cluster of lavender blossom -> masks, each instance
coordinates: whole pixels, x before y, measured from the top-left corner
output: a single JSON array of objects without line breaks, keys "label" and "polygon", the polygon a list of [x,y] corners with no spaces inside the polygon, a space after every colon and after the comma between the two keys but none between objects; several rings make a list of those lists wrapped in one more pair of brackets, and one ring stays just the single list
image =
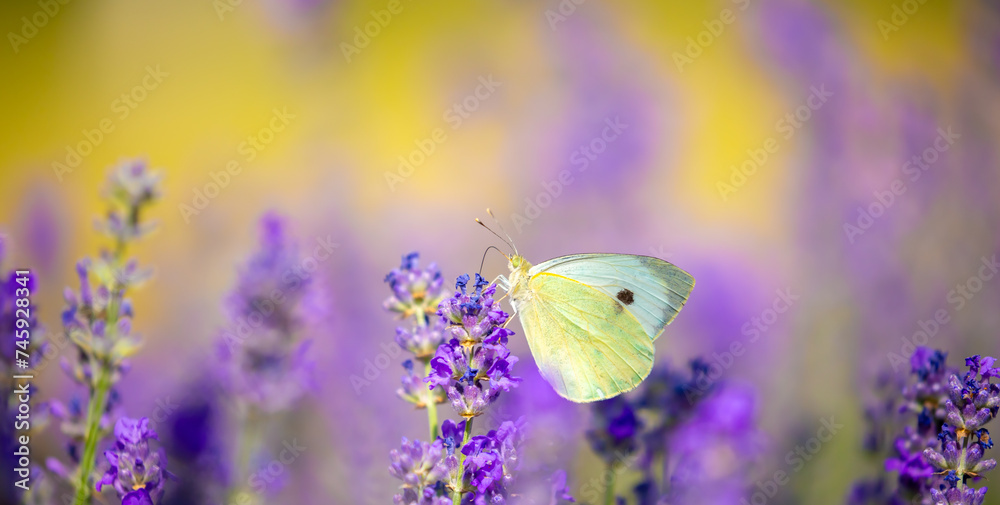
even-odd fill
[{"label": "cluster of lavender blossom", "polygon": [[[32,490],[10,500],[30,504],[50,503],[59,492],[63,502],[88,505],[96,500],[94,492],[113,491],[123,505],[158,505],[167,503],[166,483],[176,477],[166,469],[166,452],[150,443],[160,438],[149,419],[125,417],[117,384],[130,369],[129,360],[141,347],[141,340],[132,332],[133,306],[127,295],[151,275],[126,258],[128,247],[155,227],[144,219],[148,206],[158,198],[160,176],[140,161],[126,161],[113,170],[108,179],[106,197],[109,207],[106,217],[96,226],[112,238],[112,246],[93,259],[83,259],[75,266],[80,288],[64,290],[65,306],[61,316],[66,341],[73,346],[74,361],[63,357],[59,362],[69,377],[86,390],[86,397],[71,397],[66,403],[55,398],[40,407],[55,420],[67,439],[65,459],[48,458],[45,463],[50,479],[33,470]],[[224,331],[219,341],[219,362],[212,368],[209,394],[230,399],[237,440],[225,446],[236,454],[220,455],[224,447],[209,447],[208,439],[224,439],[209,426],[209,413],[199,410],[201,405],[186,405],[171,418],[170,431],[184,474],[219,477],[211,479],[190,479],[176,500],[198,499],[244,505],[264,502],[263,492],[278,487],[254,480],[255,468],[272,460],[264,447],[271,445],[264,435],[281,413],[291,412],[314,387],[313,362],[306,358],[311,340],[300,338],[305,328],[325,316],[325,293],[302,267],[302,261],[281,217],[268,213],[261,221],[261,247],[241,272],[236,286],[226,301],[232,331]],[[32,368],[43,358],[44,340],[35,337]],[[0,323],[9,320],[6,299],[0,294]],[[13,365],[13,353],[0,348],[3,366]],[[0,240],[0,260],[5,255],[6,244]],[[3,398],[3,411],[8,412],[9,398]]]},{"label": "cluster of lavender blossom", "polygon": [[995,358],[976,355],[965,359],[967,371],[960,375],[960,371],[947,366],[945,352],[921,347],[916,349],[910,360],[911,376],[908,381],[890,377],[880,379],[888,395],[878,408],[870,408],[866,414],[872,428],[865,445],[867,451],[877,457],[885,457],[883,474],[857,482],[847,500],[850,505],[907,503],[955,505],[982,505],[987,491],[986,487],[976,488],[972,486],[997,465],[995,458],[986,458],[986,451],[994,445],[986,424],[996,417],[1000,406],[1000,384],[990,381],[1000,377]]},{"label": "cluster of lavender blossom", "polygon": [[[49,401],[48,408],[69,440],[67,447],[69,464],[51,457],[46,462],[47,469],[58,478],[56,485],[71,487],[76,505],[91,504],[94,490],[101,491],[105,485],[113,488],[124,505],[151,505],[162,497],[169,474],[162,450],[152,451],[148,442],[158,437],[148,426],[148,418],[134,419],[120,415],[120,400],[116,385],[129,369],[129,360],[141,347],[140,339],[132,332],[133,307],[126,294],[149,278],[151,272],[139,268],[134,260],[125,259],[128,246],[151,231],[155,226],[142,219],[146,209],[158,196],[159,174],[149,170],[143,161],[125,161],[112,170],[107,183],[106,198],[110,206],[105,219],[97,223],[99,229],[112,238],[113,246],[94,259],[82,259],[76,267],[80,288],[75,292],[67,287],[64,294],[66,306],[61,316],[65,337],[75,348],[76,361],[62,358],[60,364],[69,377],[87,391],[86,402],[74,397],[67,405],[57,400]],[[98,450],[113,430],[115,442],[104,454],[108,468],[102,475],[96,471]]]},{"label": "cluster of lavender blossom", "polygon": [[596,504],[601,498],[606,505],[628,503],[627,497],[616,494],[615,483],[619,475],[631,472],[639,473],[638,482],[631,491],[636,505],[652,505],[667,503],[734,504],[749,495],[747,483],[750,466],[764,451],[763,435],[757,426],[756,399],[753,389],[741,385],[709,380],[709,366],[699,358],[691,361],[689,373],[663,365],[656,366],[638,391],[593,404],[593,425],[586,435],[592,449],[606,464],[606,477],[595,485],[584,485],[580,496]]},{"label": "cluster of lavender blossom", "polygon": [[[403,363],[406,372],[398,393],[401,398],[428,412],[431,442],[402,440],[400,449],[391,451],[390,474],[402,481],[401,492],[393,498],[396,505],[501,504],[510,502],[516,473],[520,466],[519,449],[526,436],[525,420],[507,421],[481,435],[472,436],[473,421],[484,414],[502,393],[517,387],[522,380],[512,375],[512,367],[517,361],[508,348],[508,338],[514,333],[505,328],[509,315],[501,309],[495,297],[497,287],[476,274],[474,280],[467,275],[458,277],[453,295],[445,298],[442,274],[435,264],[419,269],[417,252],[403,256],[402,265],[385,277],[394,294],[384,304],[385,308],[400,315],[412,327],[397,329],[397,343],[423,365],[421,373],[411,359]],[[574,501],[566,492],[564,472],[553,475],[552,504]],[[446,420],[438,427],[436,405],[449,401],[460,421]]]}]

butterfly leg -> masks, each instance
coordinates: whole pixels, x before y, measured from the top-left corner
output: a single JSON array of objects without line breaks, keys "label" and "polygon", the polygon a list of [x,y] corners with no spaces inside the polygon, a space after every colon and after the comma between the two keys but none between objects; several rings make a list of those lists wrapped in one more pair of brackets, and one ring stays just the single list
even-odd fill
[{"label": "butterfly leg", "polygon": [[[493,282],[498,284],[497,285],[505,291],[505,294],[500,298],[496,301],[501,301],[509,296],[511,286],[509,280],[503,275],[498,275]],[[507,328],[506,327],[517,313],[516,305],[515,307],[514,304],[510,304],[513,310],[511,316],[501,327]]]},{"label": "butterfly leg", "polygon": [[496,283],[500,287],[506,292],[509,292],[511,286],[509,280],[505,276],[501,274],[494,279],[492,283]]}]

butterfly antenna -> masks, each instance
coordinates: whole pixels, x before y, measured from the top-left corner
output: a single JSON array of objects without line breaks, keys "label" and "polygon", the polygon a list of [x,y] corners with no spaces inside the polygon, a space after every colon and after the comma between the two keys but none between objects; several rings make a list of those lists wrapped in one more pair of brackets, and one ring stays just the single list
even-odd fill
[{"label": "butterfly antenna", "polygon": [[[485,262],[486,255],[487,255],[489,250],[491,249],[495,249],[496,250],[506,258],[508,257],[500,250],[500,249],[495,246],[491,245],[484,251],[484,253],[479,270],[479,274],[481,275]],[[508,260],[509,262],[509,257]]]},{"label": "butterfly antenna", "polygon": [[506,244],[511,247],[512,251],[513,249],[516,255],[517,251],[511,242],[500,235],[483,223],[480,219],[476,218],[474,221],[482,226]]},{"label": "butterfly antenna", "polygon": [[510,236],[505,230],[499,221],[492,212],[491,209],[487,208],[487,212],[491,217],[499,228],[507,238],[508,243],[514,251],[515,255],[519,255],[513,240]]}]

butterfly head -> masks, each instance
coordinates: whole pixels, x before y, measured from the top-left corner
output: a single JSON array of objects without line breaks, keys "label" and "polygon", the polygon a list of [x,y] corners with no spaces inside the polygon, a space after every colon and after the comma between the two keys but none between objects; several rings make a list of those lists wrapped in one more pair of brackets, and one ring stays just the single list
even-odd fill
[{"label": "butterfly head", "polygon": [[509,270],[510,268],[509,283],[510,288],[509,293],[514,300],[519,297],[519,293],[525,287],[530,276],[529,271],[532,265],[520,255],[514,254],[509,257]]},{"label": "butterfly head", "polygon": [[512,273],[520,271],[526,272],[532,265],[520,255],[511,255],[509,258],[509,268]]}]

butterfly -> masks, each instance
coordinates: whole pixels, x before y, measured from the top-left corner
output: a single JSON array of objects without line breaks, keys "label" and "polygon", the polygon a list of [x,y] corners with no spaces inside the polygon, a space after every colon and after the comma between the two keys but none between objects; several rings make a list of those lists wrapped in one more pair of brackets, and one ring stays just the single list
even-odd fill
[{"label": "butterfly", "polygon": [[671,263],[654,257],[622,254],[577,254],[558,257],[533,266],[519,254],[510,242],[515,255],[509,256],[509,277],[498,276],[498,285],[507,292],[541,374],[560,396],[579,403],[597,401],[613,397],[635,388],[649,375],[654,363],[654,342],[684,306],[695,284],[693,276]]}]

